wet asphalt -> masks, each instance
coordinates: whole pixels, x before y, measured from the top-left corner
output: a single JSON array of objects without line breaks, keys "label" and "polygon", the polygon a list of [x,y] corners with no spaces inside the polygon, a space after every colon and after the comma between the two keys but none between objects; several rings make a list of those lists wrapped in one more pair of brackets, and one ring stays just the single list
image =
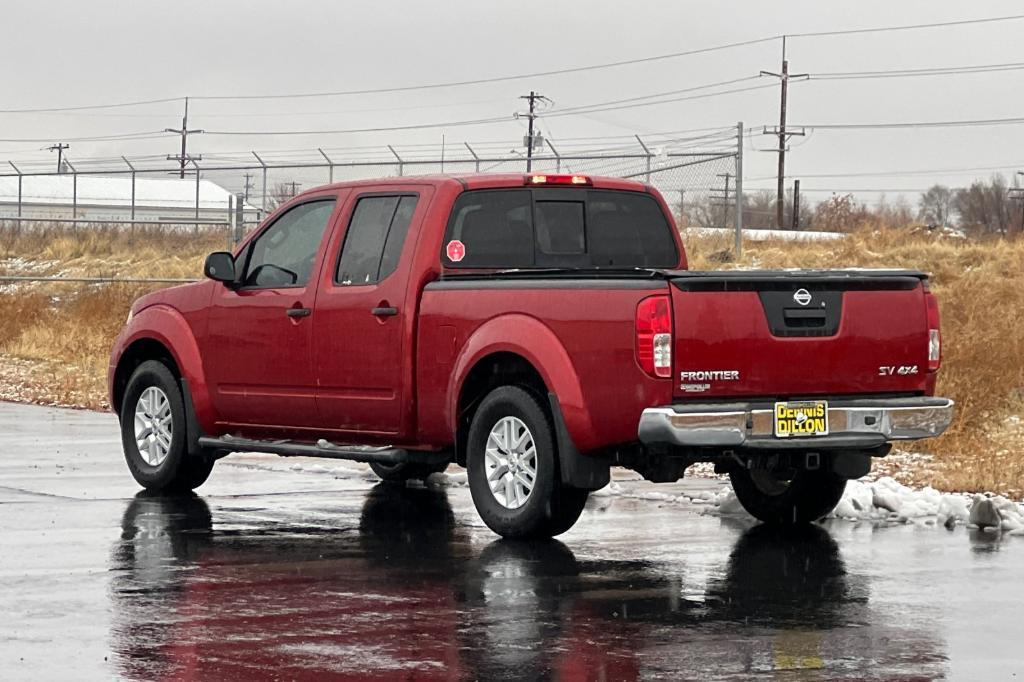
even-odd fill
[{"label": "wet asphalt", "polygon": [[[139,492],[122,462],[115,420],[110,415],[0,403],[0,679],[389,679],[630,680],[634,679],[929,680],[999,680],[1023,677],[1024,539],[914,525],[880,527],[837,521],[786,533],[759,526],[748,518],[718,518],[690,506],[619,496],[594,497],[577,526],[556,541],[523,544],[500,541],[478,519],[465,486],[404,488],[375,483],[357,467],[335,469],[334,462],[295,462],[261,456],[232,456],[220,462],[197,496],[166,497]],[[716,490],[718,482],[697,480],[678,483],[674,490]],[[626,491],[663,490],[625,481]]]}]

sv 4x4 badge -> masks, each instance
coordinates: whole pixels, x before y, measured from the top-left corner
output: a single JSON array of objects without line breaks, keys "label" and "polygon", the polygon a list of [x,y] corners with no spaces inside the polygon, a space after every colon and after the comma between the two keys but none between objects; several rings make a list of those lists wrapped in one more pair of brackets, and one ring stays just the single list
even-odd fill
[{"label": "sv 4x4 badge", "polygon": [[879,366],[878,376],[900,376],[917,375],[919,372],[918,365],[906,365],[902,366]]}]

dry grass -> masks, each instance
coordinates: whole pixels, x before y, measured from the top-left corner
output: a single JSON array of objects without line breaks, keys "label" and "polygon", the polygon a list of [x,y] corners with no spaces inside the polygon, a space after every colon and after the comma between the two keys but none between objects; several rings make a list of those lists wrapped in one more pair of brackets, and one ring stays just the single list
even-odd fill
[{"label": "dry grass", "polygon": [[156,277],[163,278],[190,278],[199,276],[205,255],[213,251],[228,248],[227,235],[222,231],[142,227],[133,230],[120,226],[95,226],[77,228],[54,224],[42,224],[24,228],[10,227],[0,228],[0,274],[18,274],[5,271],[5,260],[26,259],[35,262],[34,274],[56,274],[82,276]]},{"label": "dry grass", "polygon": [[[98,409],[106,407],[106,371],[111,343],[124,321],[132,300],[161,285],[61,284],[0,284],[0,398]],[[206,231],[111,227],[74,228],[58,225],[42,225],[24,229],[0,228],[0,274],[44,276],[170,278],[198,278],[206,253],[227,247],[224,234]]]},{"label": "dry grass", "polygon": [[[739,262],[722,264],[722,243],[699,241],[688,244],[692,268],[753,267],[906,267],[930,271],[943,314],[944,362],[938,391],[958,401],[958,418],[946,436],[920,445],[930,456],[893,460],[894,472],[910,482],[927,483],[946,490],[986,490],[1024,495],[1024,428],[1011,417],[1024,414],[1024,240],[975,242],[941,240],[903,230],[862,231],[841,242],[785,242],[749,244]],[[131,301],[148,289],[116,285],[20,285],[13,287],[0,285],[0,398],[97,408],[105,407],[105,376],[110,345],[125,318]],[[205,254],[224,246],[223,236],[210,234],[101,231],[84,233],[57,229],[16,234],[0,231],[0,274],[20,272],[161,277],[197,277]]]}]

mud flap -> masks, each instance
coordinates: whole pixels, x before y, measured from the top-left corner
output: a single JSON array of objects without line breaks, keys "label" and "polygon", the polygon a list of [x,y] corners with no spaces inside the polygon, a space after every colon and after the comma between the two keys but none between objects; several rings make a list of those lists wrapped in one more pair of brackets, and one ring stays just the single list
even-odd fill
[{"label": "mud flap", "polygon": [[557,394],[549,393],[548,395],[555,434],[562,483],[568,486],[588,490],[597,490],[606,486],[610,480],[610,463],[606,460],[598,457],[582,455],[577,449],[565,425]]},{"label": "mud flap", "polygon": [[199,445],[199,439],[203,434],[198,422],[190,390],[187,379],[183,378],[180,381],[185,411],[186,429],[186,451],[189,456],[197,457],[205,455],[204,449]]}]

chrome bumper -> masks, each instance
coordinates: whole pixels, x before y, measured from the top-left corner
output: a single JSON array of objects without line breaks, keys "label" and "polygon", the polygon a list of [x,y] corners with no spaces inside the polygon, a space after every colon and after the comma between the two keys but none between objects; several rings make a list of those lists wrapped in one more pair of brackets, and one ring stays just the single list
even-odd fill
[{"label": "chrome bumper", "polygon": [[651,445],[660,444],[693,447],[743,447],[777,449],[805,449],[809,447],[867,447],[881,445],[889,441],[919,439],[937,436],[944,432],[951,422],[954,411],[954,401],[944,398],[915,397],[911,398],[839,400],[829,401],[829,434],[825,436],[780,438],[774,436],[773,403],[684,404],[644,409],[640,421],[638,431],[640,442]]}]

